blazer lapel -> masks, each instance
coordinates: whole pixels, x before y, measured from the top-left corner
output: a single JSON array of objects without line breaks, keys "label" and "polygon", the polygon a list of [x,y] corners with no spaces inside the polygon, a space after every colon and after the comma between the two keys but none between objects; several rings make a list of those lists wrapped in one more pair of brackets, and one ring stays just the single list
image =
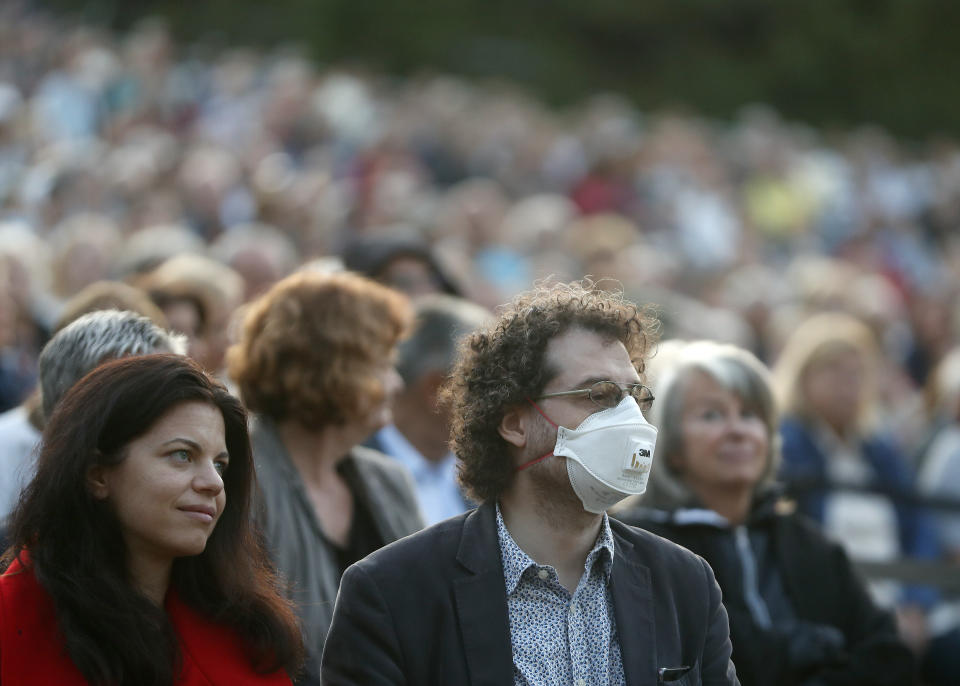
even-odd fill
[{"label": "blazer lapel", "polygon": [[611,588],[626,684],[648,684],[655,677],[657,662],[655,621],[653,614],[653,603],[649,569],[633,560],[633,544],[615,533],[616,548],[611,576]]},{"label": "blazer lapel", "polygon": [[464,524],[457,559],[469,574],[454,580],[454,595],[471,686],[500,686],[513,681],[513,663],[505,585],[495,524],[495,510],[493,504],[484,504],[466,517]]}]

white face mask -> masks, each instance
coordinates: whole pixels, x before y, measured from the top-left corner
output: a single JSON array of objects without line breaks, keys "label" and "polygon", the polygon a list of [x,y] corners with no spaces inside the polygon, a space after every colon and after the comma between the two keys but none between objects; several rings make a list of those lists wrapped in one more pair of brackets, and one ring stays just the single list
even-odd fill
[{"label": "white face mask", "polygon": [[[656,442],[657,429],[646,421],[636,401],[628,395],[615,407],[590,414],[575,430],[559,426],[553,455],[567,457],[567,472],[572,487],[587,512],[600,514],[630,495],[639,495],[645,492]],[[526,468],[537,459],[520,468]]]}]

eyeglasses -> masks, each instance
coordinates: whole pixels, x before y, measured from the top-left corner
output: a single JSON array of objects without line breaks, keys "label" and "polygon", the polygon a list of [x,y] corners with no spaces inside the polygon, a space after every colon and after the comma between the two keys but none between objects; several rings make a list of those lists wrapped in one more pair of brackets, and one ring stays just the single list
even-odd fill
[{"label": "eyeglasses", "polygon": [[634,398],[642,412],[647,413],[652,407],[655,397],[648,387],[640,383],[632,384],[622,384],[612,381],[598,381],[588,388],[551,393],[540,396],[537,399],[586,394],[597,405],[605,409],[616,407],[622,400],[625,393]]}]

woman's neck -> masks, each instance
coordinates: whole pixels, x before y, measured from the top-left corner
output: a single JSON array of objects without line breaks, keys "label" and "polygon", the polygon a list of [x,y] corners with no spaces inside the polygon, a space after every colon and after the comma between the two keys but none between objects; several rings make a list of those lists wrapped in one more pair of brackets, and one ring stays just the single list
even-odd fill
[{"label": "woman's neck", "polygon": [[307,429],[293,419],[278,424],[278,432],[291,460],[304,480],[311,483],[321,483],[336,475],[336,467],[339,462],[363,437],[358,438],[356,428],[351,425],[343,426],[328,426],[318,430]]},{"label": "woman's neck", "polygon": [[170,582],[173,560],[168,558],[159,558],[145,553],[140,555],[132,550],[128,557],[128,571],[132,582],[135,587],[158,607],[162,607]]},{"label": "woman's neck", "polygon": [[733,526],[737,526],[745,522],[749,513],[752,504],[753,496],[753,488],[708,489],[699,489],[694,485],[693,490],[704,507],[713,511],[722,516]]}]

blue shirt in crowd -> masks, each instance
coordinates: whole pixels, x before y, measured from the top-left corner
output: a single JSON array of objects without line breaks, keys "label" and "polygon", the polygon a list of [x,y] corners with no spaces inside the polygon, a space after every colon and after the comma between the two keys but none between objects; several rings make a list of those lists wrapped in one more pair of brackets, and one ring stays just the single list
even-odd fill
[{"label": "blue shirt in crowd", "polygon": [[383,452],[392,456],[408,468],[414,480],[419,503],[427,525],[433,524],[466,511],[470,506],[464,499],[457,485],[456,474],[456,458],[452,452],[439,461],[432,461],[423,456],[393,424],[382,428],[375,436],[375,440],[372,445]]}]

